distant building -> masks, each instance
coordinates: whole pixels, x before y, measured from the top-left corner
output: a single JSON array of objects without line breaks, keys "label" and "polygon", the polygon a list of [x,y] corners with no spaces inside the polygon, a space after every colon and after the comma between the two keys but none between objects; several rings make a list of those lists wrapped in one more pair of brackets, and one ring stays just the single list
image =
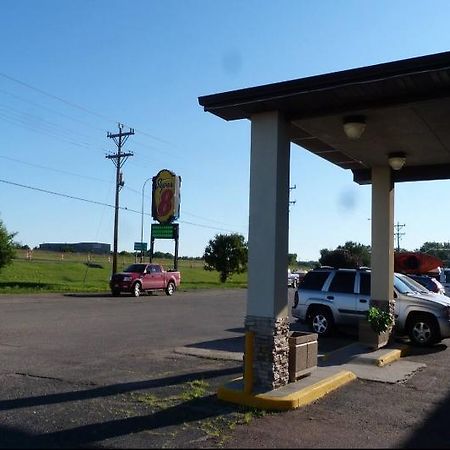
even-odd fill
[{"label": "distant building", "polygon": [[48,251],[69,252],[91,253],[100,254],[109,254],[111,251],[111,244],[92,242],[83,242],[81,243],[44,243],[39,245],[39,249]]}]

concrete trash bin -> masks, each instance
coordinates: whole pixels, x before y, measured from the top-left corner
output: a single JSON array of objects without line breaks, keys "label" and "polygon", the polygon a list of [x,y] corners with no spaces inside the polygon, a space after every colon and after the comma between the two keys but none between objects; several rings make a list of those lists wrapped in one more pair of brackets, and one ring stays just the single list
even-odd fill
[{"label": "concrete trash bin", "polygon": [[290,332],[288,339],[289,345],[289,382],[295,382],[298,378],[309,375],[313,370],[317,368],[318,340],[318,334],[316,333],[302,332],[297,331],[293,332]]}]

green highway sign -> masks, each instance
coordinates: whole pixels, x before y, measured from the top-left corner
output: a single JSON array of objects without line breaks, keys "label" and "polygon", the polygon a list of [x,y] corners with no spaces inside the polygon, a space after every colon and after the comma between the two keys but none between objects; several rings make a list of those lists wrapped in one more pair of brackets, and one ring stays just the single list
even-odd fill
[{"label": "green highway sign", "polygon": [[178,239],[179,224],[151,224],[151,239]]},{"label": "green highway sign", "polygon": [[134,245],[134,251],[147,251],[147,243],[145,242],[135,242]]}]

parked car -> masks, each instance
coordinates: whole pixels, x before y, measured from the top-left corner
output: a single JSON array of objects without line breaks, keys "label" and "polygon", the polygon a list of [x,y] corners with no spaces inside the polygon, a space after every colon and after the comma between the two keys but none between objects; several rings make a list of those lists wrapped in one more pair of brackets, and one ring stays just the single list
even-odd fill
[{"label": "parked car", "polygon": [[[350,269],[318,268],[307,273],[297,289],[292,310],[292,315],[301,321],[309,324],[312,331],[323,336],[331,334],[336,326],[343,325],[352,325],[357,326],[359,320],[366,317],[370,302],[371,271],[367,269]],[[431,293],[424,287],[405,275],[394,273],[395,329],[398,334],[408,334],[413,344],[422,346],[430,345],[450,336],[450,298],[444,295]]]},{"label": "parked car", "polygon": [[288,287],[291,287],[296,288],[305,275],[307,271],[301,270],[295,272],[291,272],[291,269],[288,269]]},{"label": "parked car", "polygon": [[299,274],[295,273],[292,273],[290,269],[288,269],[288,287],[291,287],[295,288],[298,286],[300,279],[300,278]]},{"label": "parked car", "polygon": [[425,275],[407,274],[407,276],[420,284],[428,289],[429,291],[440,294],[445,294],[445,289],[443,285],[435,278]]},{"label": "parked car", "polygon": [[149,264],[142,263],[138,264],[133,264],[128,267],[122,272],[113,274],[110,281],[110,287],[113,296],[118,296],[122,292],[126,292],[130,293],[135,297],[139,297],[141,293],[159,290],[164,290],[167,295],[173,295],[181,280],[180,272],[176,271],[165,271],[161,265],[157,264]]},{"label": "parked car", "polygon": [[441,269],[440,275],[439,276],[439,280],[442,285],[443,285],[446,292],[447,293],[445,294],[450,296],[450,269],[448,268],[444,268],[446,269]]}]

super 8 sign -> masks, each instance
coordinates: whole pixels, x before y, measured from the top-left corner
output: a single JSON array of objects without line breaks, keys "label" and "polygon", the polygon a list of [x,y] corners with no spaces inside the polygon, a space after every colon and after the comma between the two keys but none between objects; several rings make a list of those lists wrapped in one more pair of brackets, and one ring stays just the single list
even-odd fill
[{"label": "super 8 sign", "polygon": [[178,176],[173,172],[163,168],[156,176],[152,178],[152,218],[162,224],[170,223],[179,218],[180,204],[180,193],[181,177]]}]

